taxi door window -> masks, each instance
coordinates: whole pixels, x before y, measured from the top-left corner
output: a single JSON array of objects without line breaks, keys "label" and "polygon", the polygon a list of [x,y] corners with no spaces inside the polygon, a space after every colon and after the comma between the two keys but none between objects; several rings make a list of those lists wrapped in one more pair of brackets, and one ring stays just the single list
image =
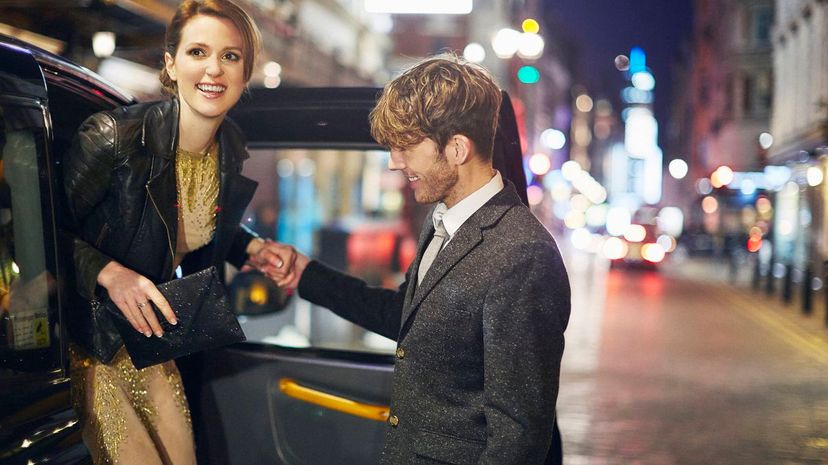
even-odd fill
[{"label": "taxi door window", "polygon": [[[417,237],[423,220],[430,207],[416,204],[403,176],[387,169],[389,152],[381,150],[336,150],[281,149],[277,150],[253,150],[244,167],[244,174],[260,183],[245,219],[248,226],[260,235],[293,245],[300,251],[333,267],[364,279],[369,285],[396,289],[404,279],[404,274],[416,254]],[[320,307],[314,305],[294,295],[285,311],[272,315],[241,318],[248,340],[280,345],[388,353],[394,352],[394,342],[355,325]]]},{"label": "taxi door window", "polygon": [[7,384],[18,385],[27,378],[60,369],[61,365],[56,289],[54,246],[54,237],[48,177],[44,153],[45,134],[43,112],[38,106],[4,102],[0,99],[0,386]]}]

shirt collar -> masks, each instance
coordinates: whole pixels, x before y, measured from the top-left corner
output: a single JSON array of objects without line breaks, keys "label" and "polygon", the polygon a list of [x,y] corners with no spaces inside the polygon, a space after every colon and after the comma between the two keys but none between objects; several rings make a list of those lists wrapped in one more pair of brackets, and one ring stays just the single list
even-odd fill
[{"label": "shirt collar", "polygon": [[442,215],[443,224],[451,239],[462,224],[493,197],[504,188],[504,184],[501,174],[495,170],[495,174],[489,182],[468,196],[463,199],[451,208],[447,209],[446,205],[442,202],[437,205],[432,216],[435,228]]}]

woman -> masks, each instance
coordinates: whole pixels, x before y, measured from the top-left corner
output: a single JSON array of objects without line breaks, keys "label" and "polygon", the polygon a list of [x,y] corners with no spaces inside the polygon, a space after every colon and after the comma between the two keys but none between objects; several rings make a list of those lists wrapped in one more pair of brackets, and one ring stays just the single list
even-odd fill
[{"label": "woman", "polygon": [[101,316],[97,298],[105,291],[136,330],[150,338],[164,335],[150,304],[156,305],[170,324],[176,324],[175,312],[154,285],[172,279],[179,266],[184,275],[228,261],[240,267],[247,259],[273,276],[292,267],[282,262],[270,243],[260,240],[238,224],[257,184],[239,174],[246,155],[240,130],[224,117],[239,99],[251,75],[261,37],[250,16],[228,0],[185,0],[179,7],[166,32],[164,64],[160,79],[171,100],[130,106],[93,115],[82,126],[64,165],[64,180],[74,231],[74,263],[80,302],[72,307],[79,309],[70,320],[73,397],[83,425],[83,436],[96,464],[195,464],[195,454],[189,411],[178,371],[173,361],[139,370],[135,369],[110,321]]}]

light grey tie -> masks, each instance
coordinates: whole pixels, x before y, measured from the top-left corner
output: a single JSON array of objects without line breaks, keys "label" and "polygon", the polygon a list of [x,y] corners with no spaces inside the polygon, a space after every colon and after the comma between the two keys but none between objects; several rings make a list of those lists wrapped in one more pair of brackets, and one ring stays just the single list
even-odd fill
[{"label": "light grey tie", "polygon": [[435,229],[434,235],[424,253],[418,269],[418,284],[422,282],[426,273],[433,263],[438,254],[441,250],[443,245],[448,237],[448,233],[443,224],[442,219],[438,219]]}]

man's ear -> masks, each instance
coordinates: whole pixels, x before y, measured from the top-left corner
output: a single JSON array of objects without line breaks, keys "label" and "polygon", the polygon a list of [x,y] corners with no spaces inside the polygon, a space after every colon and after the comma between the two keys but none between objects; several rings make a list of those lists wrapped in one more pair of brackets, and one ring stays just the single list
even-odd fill
[{"label": "man's ear", "polygon": [[165,52],[164,56],[165,68],[168,75],[172,81],[176,81],[177,79],[175,71],[174,63],[174,59],[169,52]]},{"label": "man's ear", "polygon": [[455,164],[460,165],[465,163],[471,159],[473,144],[471,140],[467,136],[460,134],[456,134],[451,137],[448,144],[446,152],[452,157],[450,158]]}]

